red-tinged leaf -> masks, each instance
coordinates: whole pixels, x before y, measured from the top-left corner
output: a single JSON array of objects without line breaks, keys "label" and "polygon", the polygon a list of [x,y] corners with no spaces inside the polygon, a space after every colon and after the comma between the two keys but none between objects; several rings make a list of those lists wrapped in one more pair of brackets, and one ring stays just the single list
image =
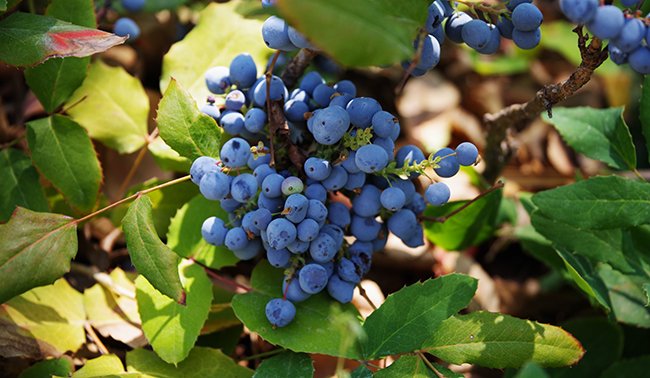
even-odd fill
[{"label": "red-tinged leaf", "polygon": [[107,50],[113,46],[123,43],[127,39],[113,34],[64,22],[52,17],[17,12],[0,22],[0,40],[4,43],[0,44],[0,61],[16,66],[25,66],[37,64],[54,57],[83,57]]},{"label": "red-tinged leaf", "polygon": [[71,218],[58,214],[33,212],[18,206],[9,222],[0,226],[0,276],[4,282],[0,285],[0,304],[11,298],[35,287],[50,284],[69,270],[71,260],[77,252],[77,243],[76,226]]}]

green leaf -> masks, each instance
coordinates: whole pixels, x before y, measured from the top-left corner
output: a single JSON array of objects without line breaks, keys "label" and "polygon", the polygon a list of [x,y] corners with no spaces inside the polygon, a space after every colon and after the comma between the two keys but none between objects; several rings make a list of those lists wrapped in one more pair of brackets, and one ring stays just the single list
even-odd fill
[{"label": "green leaf", "polygon": [[527,362],[522,368],[513,378],[548,378],[549,376],[546,371],[537,364],[533,362]]},{"label": "green leaf", "polygon": [[269,300],[282,297],[281,289],[283,277],[283,271],[271,266],[264,260],[260,260],[253,271],[251,282],[254,290],[245,294],[238,294],[233,298],[232,305],[236,315],[250,331],[258,333],[264,339],[269,342],[297,352],[316,353],[357,359],[361,358],[358,343],[362,332],[356,309],[350,304],[342,305],[332,300],[325,292],[313,296],[304,302],[296,303],[296,315],[292,323],[285,327],[274,329],[268,321],[265,315],[265,307]]},{"label": "green leaf", "polygon": [[[352,66],[390,65],[412,57],[415,53],[414,44],[418,31],[424,25],[430,1],[420,0],[403,0],[398,2],[387,0],[379,0],[368,2],[337,0],[314,0],[310,1],[292,0],[279,0],[277,6],[282,16],[312,41],[316,45],[342,64]],[[341,30],[345,30],[345,38],[341,38]]]},{"label": "green leaf", "polygon": [[166,144],[160,136],[158,136],[147,146],[149,151],[157,164],[161,169],[171,171],[189,173],[192,161],[179,155],[176,151]]},{"label": "green leaf", "polygon": [[74,289],[63,279],[59,279],[54,284],[33,289],[28,292],[5,303],[0,309],[0,318],[9,320],[30,333],[34,338],[44,341],[52,346],[60,353],[68,351],[75,352],[85,341],[85,335],[84,326],[86,318],[83,303],[83,296]]},{"label": "green leaf", "polygon": [[576,365],[569,367],[549,370],[548,372],[552,378],[596,377],[613,363],[619,360],[622,354],[623,348],[623,333],[621,328],[616,324],[609,321],[605,317],[575,319],[563,324],[563,328],[577,338],[586,351],[583,357]]},{"label": "green leaf", "polygon": [[182,377],[187,378],[222,377],[233,378],[248,378],[252,377],[253,371],[245,367],[238,365],[219,350],[208,348],[198,347],[193,349],[185,360],[176,365],[168,364],[163,361],[152,352],[142,349],[138,349],[128,352],[126,357],[127,365],[127,371],[141,373],[145,377],[168,378]]},{"label": "green leaf", "polygon": [[85,130],[79,125],[67,117],[56,115],[27,123],[28,130],[27,139],[34,163],[39,170],[64,196],[72,205],[84,211],[92,210],[96,203],[102,176],[100,165],[92,143]]},{"label": "green leaf", "polygon": [[615,363],[602,373],[601,378],[636,378],[645,376],[648,372],[648,366],[650,366],[650,356],[643,356],[638,358],[623,360]]},{"label": "green leaf", "polygon": [[419,357],[412,355],[404,355],[388,367],[377,371],[374,375],[375,378],[387,378],[402,377],[425,378],[429,377],[434,378],[438,377],[435,372],[428,368],[425,364]]},{"label": "green leaf", "polygon": [[92,359],[87,360],[83,367],[72,374],[72,378],[88,378],[111,377],[125,373],[124,367],[119,357],[113,354],[108,354]]},{"label": "green leaf", "polygon": [[130,75],[122,67],[110,67],[98,60],[90,66],[87,76],[82,85],[74,93],[66,104],[67,112],[74,120],[88,130],[89,135],[121,153],[132,153],[144,145],[147,137],[147,122],[149,114],[149,100],[139,80]]},{"label": "green leaf", "polygon": [[185,303],[186,295],[180,280],[178,272],[179,257],[160,240],[155,230],[152,218],[152,203],[148,196],[142,196],[134,201],[129,208],[123,220],[123,228],[130,257],[134,266],[157,290],[181,304]]},{"label": "green leaf", "polygon": [[7,0],[0,0],[0,11],[4,11],[3,12],[7,10]]},{"label": "green leaf", "polygon": [[22,372],[19,376],[19,378],[38,378],[56,376],[69,376],[72,369],[72,362],[66,358],[56,358],[38,362]]},{"label": "green leaf", "polygon": [[84,81],[90,60],[90,58],[78,58],[71,57],[67,58],[59,58],[49,60],[37,66],[25,69],[25,78],[27,83],[48,113],[52,113],[69,98]]},{"label": "green leaf", "polygon": [[77,254],[77,244],[76,225],[71,218],[57,214],[32,212],[19,206],[7,224],[0,224],[0,275],[4,281],[0,288],[0,303],[35,287],[50,284],[70,270],[70,260]]},{"label": "green leaf", "polygon": [[425,340],[440,326],[441,322],[467,306],[473,297],[477,287],[477,281],[469,276],[457,274],[452,274],[408,286],[388,296],[385,302],[367,318],[363,326],[368,339],[363,344],[364,357],[368,359],[400,353],[414,351],[420,348]]},{"label": "green leaf", "polygon": [[[645,139],[647,151],[650,151],[650,77],[646,75],[644,78],[644,82],[642,88],[642,92],[639,109],[640,109],[640,119],[642,127],[642,131]],[[649,153],[649,159],[650,157],[650,152]]]},{"label": "green leaf", "polygon": [[232,252],[225,247],[219,247],[208,244],[203,238],[201,232],[201,226],[205,219],[212,216],[217,216],[228,223],[228,218],[227,214],[220,206],[218,201],[210,201],[201,195],[197,195],[180,209],[172,219],[167,236],[167,245],[175,252],[181,256],[187,258],[192,258],[209,267],[215,269],[220,269],[227,266],[234,266],[239,260]]},{"label": "green leaf", "polygon": [[532,361],[542,366],[555,367],[572,365],[579,361],[584,352],[579,342],[572,336],[558,327],[520,319],[497,313],[476,312],[465,315],[458,315],[445,320],[425,343],[423,349],[439,358],[454,364],[469,363],[491,368],[521,367],[525,362]]},{"label": "green leaf", "polygon": [[[496,190],[477,200],[466,208],[449,218],[444,222],[438,222],[424,221],[424,228],[427,239],[447,250],[461,250],[473,245],[479,244],[492,236],[496,228],[496,220],[499,210],[502,197],[502,190]],[[426,217],[444,217],[467,203],[469,201],[460,201],[447,204],[440,207],[429,206],[424,213]]]},{"label": "green leaf", "polygon": [[0,60],[10,65],[19,66],[25,66],[37,64],[53,57],[84,57],[101,52],[124,42],[126,38],[98,30],[84,27],[61,21],[51,17],[27,13],[15,12],[0,22],[0,39],[3,43],[0,47]]},{"label": "green leaf", "polygon": [[222,133],[221,129],[212,118],[200,112],[195,102],[188,93],[179,84],[176,80],[172,79],[159,105],[157,120],[161,138],[173,149],[183,157],[193,160],[201,156],[207,156],[218,157],[220,149],[220,142]]},{"label": "green leaf", "polygon": [[45,212],[49,210],[49,206],[42,187],[39,181],[39,175],[32,165],[31,160],[22,151],[11,148],[0,150],[0,223],[8,220],[18,205],[36,211]]},{"label": "green leaf", "polygon": [[184,360],[190,353],[208,316],[210,310],[212,298],[212,284],[202,267],[185,260],[178,268],[187,295],[185,304],[181,305],[163,295],[150,284],[144,276],[139,276],[136,280],[136,298],[144,332],[157,355],[166,362],[176,364]]},{"label": "green leaf", "polygon": [[[28,84],[47,112],[51,113],[67,100],[82,83],[85,77],[90,58],[62,58],[52,59],[42,64],[25,70],[25,77]],[[47,8],[46,15],[68,22],[91,28],[96,28],[96,19],[92,1],[82,0],[53,0]]]},{"label": "green leaf", "polygon": [[544,263],[549,267],[561,273],[566,277],[566,267],[565,262],[557,253],[553,247],[551,242],[535,230],[533,226],[528,225],[523,227],[518,227],[515,232],[515,236],[525,250],[533,256]]},{"label": "green leaf", "polygon": [[304,378],[312,378],[314,374],[314,369],[313,362],[309,355],[302,353],[295,353],[290,351],[286,351],[276,356],[270,358],[263,361],[254,373],[253,377],[258,378],[272,378],[281,377]]},{"label": "green leaf", "polygon": [[591,158],[599,160],[616,169],[625,169],[632,170],[636,168],[636,153],[630,132],[622,116],[623,108],[598,109],[586,107],[576,108],[553,108],[553,119],[545,115],[545,120],[553,125],[558,131],[567,144],[577,151]]},{"label": "green leaf", "polygon": [[351,372],[350,377],[351,378],[373,378],[373,374],[365,365],[361,365],[353,371]]},{"label": "green leaf", "polygon": [[647,302],[647,297],[641,286],[649,281],[649,276],[643,277],[623,274],[606,264],[598,264],[596,273],[605,285],[608,291],[612,310],[617,320],[621,322],[646,328],[650,328],[650,308],[646,306]]},{"label": "green leaf", "polygon": [[650,223],[650,187],[648,183],[631,180],[616,176],[607,176],[605,177],[596,177],[573,184],[535,194],[532,198],[533,202],[542,214],[562,222],[584,228],[600,229],[613,228],[621,228]]},{"label": "green leaf", "polygon": [[[172,78],[176,79],[192,96],[195,101],[202,103],[210,93],[205,84],[204,75],[207,70],[215,66],[229,66],[232,59],[240,53],[250,53],[258,65],[258,72],[263,72],[267,57],[272,51],[265,46],[260,34],[262,21],[254,19],[245,19],[234,10],[242,1],[230,1],[225,4],[210,3],[200,14],[199,22],[184,39],[173,45],[163,60],[163,70],[160,84],[161,92],[167,88]],[[219,48],[206,48],[206,46],[219,46]]]}]

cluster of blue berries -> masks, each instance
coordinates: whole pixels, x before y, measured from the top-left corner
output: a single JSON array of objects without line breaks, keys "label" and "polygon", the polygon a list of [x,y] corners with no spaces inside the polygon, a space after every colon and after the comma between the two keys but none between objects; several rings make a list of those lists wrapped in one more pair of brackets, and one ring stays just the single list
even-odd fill
[{"label": "cluster of blue berries", "polygon": [[[278,163],[286,160],[286,149],[276,148],[274,162],[270,153],[271,138],[267,112],[267,81],[263,75],[258,78],[254,60],[246,53],[234,58],[229,67],[214,67],[205,76],[208,89],[215,95],[225,96],[222,102],[213,97],[200,109],[215,120],[225,132],[233,137],[223,144],[219,158],[199,157],[191,166],[191,178],[206,198],[218,201],[230,217],[225,221],[216,217],[206,219],[202,227],[203,238],[210,244],[226,247],[244,261],[263,254],[271,265],[284,270],[283,297],[271,300],[266,307],[266,315],[272,326],[287,326],[295,316],[294,304],[326,290],[331,297],[343,304],[351,301],[355,286],[369,270],[373,254],[383,249],[390,231],[411,248],[424,245],[423,231],[418,218],[429,204],[439,206],[449,201],[450,188],[441,181],[427,187],[424,196],[417,192],[414,180],[431,168],[441,177],[451,177],[457,173],[461,165],[472,165],[478,160],[478,150],[472,143],[463,143],[454,150],[445,148],[428,157],[415,145],[407,145],[396,150],[395,142],[400,134],[400,125],[395,116],[383,110],[375,99],[356,96],[356,86],[346,79],[329,86],[316,71],[304,74],[297,88],[290,91],[279,77],[271,76],[268,92],[272,101],[281,108],[290,132],[291,143],[307,155],[302,166]],[[276,146],[289,142],[277,136],[273,140]]]},{"label": "cluster of blue berries", "polygon": [[[136,40],[140,35],[140,29],[136,22],[132,19],[128,17],[121,17],[115,22],[114,27],[114,34],[119,36],[128,37],[127,41],[132,42]],[[137,12],[141,11],[144,7],[146,0],[122,0],[121,4],[124,9],[130,12]]]},{"label": "cluster of blue berries", "polygon": [[633,70],[641,74],[650,74],[650,27],[650,14],[645,18],[638,17],[636,8],[641,4],[642,0],[621,0],[622,5],[628,8],[625,12],[613,5],[601,5],[600,0],[560,0],[560,7],[565,16],[575,23],[587,26],[588,30],[596,37],[603,40],[609,40],[608,48],[610,59],[618,65],[628,63]]},{"label": "cluster of blue berries", "polygon": [[[286,23],[285,19],[275,16],[271,16],[263,23],[262,30],[262,36],[265,43],[269,48],[282,51],[293,51],[302,48],[315,49],[315,47],[301,34],[295,29]],[[271,7],[275,5],[276,0],[262,0],[262,7]]]},{"label": "cluster of blue berries", "polygon": [[[481,18],[473,18],[469,13],[455,10],[448,0],[436,0],[429,6],[427,19],[425,27],[428,34],[422,39],[418,38],[415,43],[416,48],[420,49],[419,59],[412,72],[412,76],[420,76],[437,65],[440,59],[441,46],[447,38],[456,43],[464,43],[481,54],[494,54],[500,49],[501,37],[513,40],[518,47],[524,49],[531,49],[537,46],[541,39],[540,27],[543,21],[543,16],[540,10],[532,4],[532,0],[509,0],[490,6],[479,4],[473,8],[474,13]],[[405,66],[412,64],[408,61]]]}]

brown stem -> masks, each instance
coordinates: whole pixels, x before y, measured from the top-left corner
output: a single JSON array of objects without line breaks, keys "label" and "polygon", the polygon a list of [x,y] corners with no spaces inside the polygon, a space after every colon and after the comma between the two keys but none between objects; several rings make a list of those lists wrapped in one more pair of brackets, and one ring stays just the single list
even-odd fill
[{"label": "brown stem", "polygon": [[220,275],[207,266],[198,261],[193,258],[190,258],[191,261],[202,267],[209,276],[222,283],[232,289],[236,289],[238,288],[246,292],[250,292],[254,290],[247,286],[241,284],[235,281]]},{"label": "brown stem", "polygon": [[414,70],[420,62],[422,52],[424,44],[424,39],[427,34],[425,29],[421,29],[419,35],[418,42],[415,54],[411,62],[405,71],[401,80],[397,87],[396,92],[397,96],[401,94],[409,78]]},{"label": "brown stem", "polygon": [[271,160],[269,164],[271,167],[275,167],[275,159],[274,136],[275,136],[273,126],[271,114],[271,108],[270,89],[272,76],[275,65],[279,56],[281,52],[277,51],[274,55],[265,75],[266,87],[266,99],[267,115],[270,125],[269,129],[270,133],[269,139],[270,147]]},{"label": "brown stem", "polygon": [[541,112],[546,111],[552,117],[552,106],[568,98],[590,81],[593,73],[608,57],[607,49],[603,48],[601,39],[593,38],[590,43],[587,36],[583,32],[582,27],[578,26],[573,30],[578,36],[578,43],[582,60],[578,68],[572,73],[568,79],[558,84],[550,84],[545,86],[537,92],[534,98],[523,104],[514,104],[494,114],[485,114],[484,119],[487,130],[487,142],[484,155],[487,167],[484,176],[490,183],[495,181],[512,154],[511,150],[506,141],[507,132],[512,126],[519,130],[525,128],[525,123],[537,117]]},{"label": "brown stem", "polygon": [[442,378],[444,378],[444,375],[440,373],[426,357],[422,352],[418,351],[416,353],[420,359],[424,362],[425,365],[435,373],[437,377]]},{"label": "brown stem", "polygon": [[120,197],[124,195],[128,186],[136,172],[140,166],[148,150],[148,147],[158,135],[158,128],[156,127],[145,139],[145,144],[140,150],[127,175],[124,179],[119,188],[118,192]]},{"label": "brown stem", "polygon": [[303,74],[311,62],[317,54],[317,52],[313,50],[309,49],[301,49],[298,53],[287,65],[282,73],[281,77],[286,87],[290,88],[294,87],[298,80]]},{"label": "brown stem", "polygon": [[306,157],[304,153],[294,144],[292,142],[290,136],[290,130],[284,115],[283,104],[283,100],[277,100],[272,102],[271,100],[269,117],[270,121],[269,125],[271,140],[275,136],[280,143],[282,148],[287,148],[289,159],[299,172],[302,171]]},{"label": "brown stem", "polygon": [[492,187],[471,200],[467,202],[460,207],[451,212],[445,216],[439,217],[435,217],[421,216],[420,218],[425,221],[435,222],[439,223],[443,223],[447,221],[447,220],[461,212],[480,199],[495,191],[500,189],[504,187],[504,182],[499,181],[492,186]]},{"label": "brown stem", "polygon": [[372,308],[373,310],[377,310],[377,307],[372,301],[367,294],[367,293],[360,283],[356,285],[357,286],[360,292],[360,294],[368,303]]},{"label": "brown stem", "polygon": [[84,322],[84,327],[88,335],[93,342],[98,348],[100,352],[102,355],[106,355],[110,353],[99,337],[95,332],[90,323],[86,322],[85,324]]}]

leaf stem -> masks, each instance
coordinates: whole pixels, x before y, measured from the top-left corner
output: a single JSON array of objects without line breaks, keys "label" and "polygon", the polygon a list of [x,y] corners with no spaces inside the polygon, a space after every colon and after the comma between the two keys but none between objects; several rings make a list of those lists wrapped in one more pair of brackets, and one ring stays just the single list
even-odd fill
[{"label": "leaf stem", "polygon": [[286,350],[282,348],[278,348],[273,350],[245,357],[240,359],[240,361],[248,361],[262,358],[275,355],[285,351]]},{"label": "leaf stem", "polygon": [[504,183],[501,181],[499,181],[492,186],[492,187],[478,195],[478,196],[467,202],[460,207],[445,216],[439,217],[434,217],[422,216],[421,219],[425,221],[435,222],[439,223],[443,223],[464,210],[477,201],[491,193],[504,187]]},{"label": "leaf stem", "polygon": [[98,348],[101,354],[104,355],[110,354],[109,350],[106,347],[102,342],[98,335],[97,335],[89,322],[85,322],[87,323],[84,323],[84,327],[89,337],[94,343]]},{"label": "leaf stem", "polygon": [[360,283],[358,283],[357,286],[359,290],[360,294],[367,302],[372,308],[373,310],[377,310],[377,307],[372,301],[367,294],[367,293]]},{"label": "leaf stem", "polygon": [[428,368],[432,370],[439,378],[445,378],[443,374],[440,373],[426,357],[422,352],[419,351],[415,353],[418,355],[418,356]]},{"label": "leaf stem", "polygon": [[122,182],[118,190],[119,196],[123,196],[126,191],[127,187],[133,178],[133,177],[140,166],[148,150],[148,147],[158,135],[158,126],[145,138],[145,144],[140,150],[130,169],[128,173]]},{"label": "leaf stem", "polygon": [[198,261],[194,258],[190,256],[189,260],[198,265],[202,267],[209,276],[226,285],[230,288],[238,288],[246,292],[250,292],[254,290],[252,288],[220,275],[210,268],[204,264]]},{"label": "leaf stem", "polygon": [[186,181],[190,179],[190,175],[187,175],[180,178],[166,182],[162,184],[140,191],[128,197],[124,198],[79,219],[74,220],[69,224],[78,224],[83,222],[94,217],[95,216],[105,212],[122,204],[128,202],[148,193],[167,187]]}]

